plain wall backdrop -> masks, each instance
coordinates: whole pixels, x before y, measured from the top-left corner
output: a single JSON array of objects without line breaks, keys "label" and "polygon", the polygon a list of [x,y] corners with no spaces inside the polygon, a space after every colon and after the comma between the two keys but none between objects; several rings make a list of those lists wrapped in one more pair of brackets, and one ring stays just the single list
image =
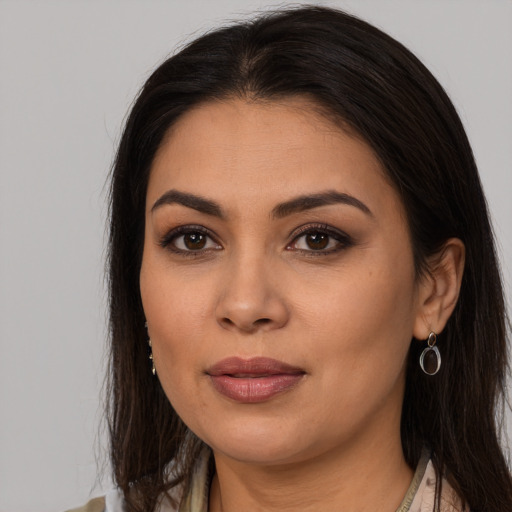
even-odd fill
[{"label": "plain wall backdrop", "polygon": [[[73,0],[0,0],[0,491],[0,512],[58,511],[81,504],[110,485],[107,477],[94,486],[97,473],[96,457],[106,450],[105,437],[97,430],[101,414],[100,392],[103,380],[106,330],[106,296],[103,278],[107,176],[124,117],[144,78],[178,45],[224,21],[235,19],[253,10],[282,4],[257,0],[139,0]],[[319,3],[346,9],[381,27],[416,53],[446,88],[459,111],[472,142],[500,243],[508,296],[512,296],[512,68],[512,2],[508,0],[335,0]]]}]

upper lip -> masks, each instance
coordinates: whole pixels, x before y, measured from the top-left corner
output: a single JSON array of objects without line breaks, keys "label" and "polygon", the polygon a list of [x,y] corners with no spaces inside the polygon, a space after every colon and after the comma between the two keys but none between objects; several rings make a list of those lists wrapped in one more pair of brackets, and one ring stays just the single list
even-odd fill
[{"label": "upper lip", "polygon": [[246,359],[238,357],[230,357],[219,361],[207,369],[206,373],[211,376],[229,375],[243,377],[272,375],[287,374],[302,374],[306,372],[303,369],[274,359],[262,357],[257,357]]}]

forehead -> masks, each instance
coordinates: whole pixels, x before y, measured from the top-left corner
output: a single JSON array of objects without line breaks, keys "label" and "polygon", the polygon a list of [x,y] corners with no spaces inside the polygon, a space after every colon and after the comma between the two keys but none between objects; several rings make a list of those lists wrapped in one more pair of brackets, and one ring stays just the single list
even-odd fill
[{"label": "forehead", "polygon": [[182,116],[169,131],[154,159],[148,189],[148,202],[158,199],[158,194],[173,188],[228,200],[263,201],[282,200],[290,196],[330,189],[348,193],[356,193],[362,201],[368,201],[372,191],[381,191],[371,201],[380,203],[384,188],[389,195],[394,193],[377,158],[369,145],[331,121],[311,102],[302,97],[277,101],[253,102],[237,99],[205,103],[194,108]]}]

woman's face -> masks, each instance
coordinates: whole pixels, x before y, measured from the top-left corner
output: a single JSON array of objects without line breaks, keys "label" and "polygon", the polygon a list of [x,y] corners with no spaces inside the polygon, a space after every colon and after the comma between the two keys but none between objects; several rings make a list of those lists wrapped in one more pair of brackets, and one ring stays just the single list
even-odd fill
[{"label": "woman's face", "polygon": [[236,100],[204,104],[187,113],[173,127],[153,162],[147,193],[146,228],[140,286],[158,377],[173,407],[188,426],[218,454],[240,461],[263,464],[280,464],[303,461],[326,454],[398,439],[404,383],[404,364],[410,342],[421,315],[409,234],[402,204],[368,145],[343,131],[316,113],[307,100],[292,99],[280,102],[248,102]]}]

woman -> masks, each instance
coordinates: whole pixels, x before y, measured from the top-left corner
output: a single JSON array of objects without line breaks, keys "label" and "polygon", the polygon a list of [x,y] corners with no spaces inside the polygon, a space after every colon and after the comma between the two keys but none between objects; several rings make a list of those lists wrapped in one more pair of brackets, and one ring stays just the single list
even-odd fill
[{"label": "woman", "polygon": [[486,205],[470,146],[454,107],[436,80],[409,51],[381,31],[345,13],[325,8],[307,7],[270,14],[206,34],[163,63],[146,82],[129,116],[113,170],[110,251],[112,369],[110,385],[111,455],[118,490],[89,505],[88,510],[176,510],[200,512],[269,510],[512,511],[512,482],[498,439],[495,419],[504,389],[506,366],[506,327],[503,295]]}]

